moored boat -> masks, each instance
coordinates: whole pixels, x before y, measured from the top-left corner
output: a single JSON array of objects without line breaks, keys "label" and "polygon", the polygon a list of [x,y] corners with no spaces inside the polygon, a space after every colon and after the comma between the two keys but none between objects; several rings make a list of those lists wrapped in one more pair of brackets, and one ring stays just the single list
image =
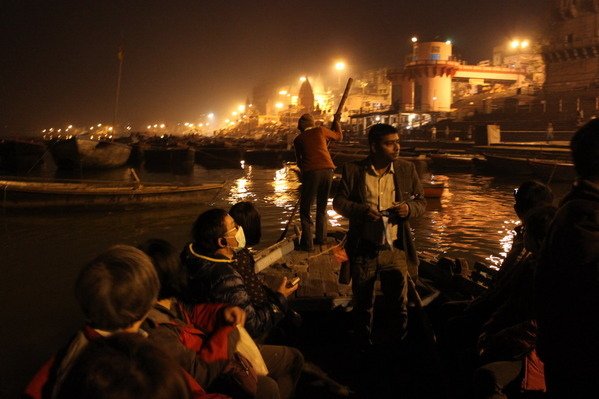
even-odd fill
[{"label": "moored boat", "polygon": [[136,207],[143,205],[190,202],[197,203],[208,203],[218,194],[224,183],[213,183],[194,185],[180,185],[155,183],[149,184],[143,184],[139,182],[126,182],[94,181],[82,182],[26,180],[0,180],[0,189],[3,194],[0,200],[0,208],[59,208],[68,207],[99,208],[103,209],[107,208]]},{"label": "moored boat", "polygon": [[87,137],[79,136],[75,136],[67,139],[56,139],[48,142],[48,148],[58,168],[72,169],[81,168],[91,168],[102,169],[118,167],[126,164],[131,152],[131,148],[129,145],[113,141],[103,140],[94,140],[92,136]]},{"label": "moored boat", "polygon": [[531,175],[532,171],[527,158],[521,158],[484,154],[485,159],[484,168],[485,171],[493,174],[499,174],[508,176],[519,175]]},{"label": "moored boat", "polygon": [[434,175],[429,179],[422,179],[421,182],[423,189],[425,198],[440,198],[444,191],[447,186],[448,176]]},{"label": "moored boat", "polygon": [[546,182],[557,181],[574,181],[576,178],[576,172],[573,163],[555,160],[533,159],[529,159],[529,165],[536,177]]},{"label": "moored boat", "polygon": [[170,172],[176,174],[188,174],[192,173],[195,162],[195,152],[194,148],[179,146],[170,147],[152,146],[143,150],[144,165],[146,170],[154,172]]},{"label": "moored boat", "polygon": [[0,139],[0,169],[15,171],[26,171],[41,165],[43,162],[43,157],[46,151],[46,149],[42,142],[33,140],[15,139]]}]

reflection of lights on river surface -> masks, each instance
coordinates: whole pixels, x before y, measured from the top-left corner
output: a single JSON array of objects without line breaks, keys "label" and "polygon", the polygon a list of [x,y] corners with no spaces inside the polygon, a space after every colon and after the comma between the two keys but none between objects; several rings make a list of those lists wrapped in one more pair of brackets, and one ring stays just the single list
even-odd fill
[{"label": "reflection of lights on river surface", "polygon": [[252,173],[252,166],[248,164],[247,169],[242,160],[242,166],[246,172],[245,175],[235,180],[233,185],[231,187],[230,194],[228,200],[229,204],[234,204],[240,201],[249,201],[257,196],[252,190],[253,186]]},{"label": "reflection of lights on river surface", "polygon": [[287,211],[292,211],[296,204],[299,193],[298,194],[299,182],[290,179],[290,173],[288,168],[283,168],[275,171],[275,176],[272,183],[274,191],[273,195],[265,198],[268,202],[272,202],[275,206],[284,208]]}]

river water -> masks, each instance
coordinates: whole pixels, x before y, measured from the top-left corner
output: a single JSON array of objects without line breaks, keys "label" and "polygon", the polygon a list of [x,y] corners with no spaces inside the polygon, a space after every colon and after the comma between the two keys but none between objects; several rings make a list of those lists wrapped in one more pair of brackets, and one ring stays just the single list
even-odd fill
[{"label": "river water", "polygon": [[[3,308],[0,339],[0,397],[15,397],[34,372],[67,338],[81,324],[82,320],[73,296],[73,286],[78,271],[83,264],[108,246],[119,243],[135,245],[149,238],[164,238],[181,248],[188,239],[191,226],[195,219],[209,205],[191,204],[148,209],[107,212],[73,212],[65,211],[14,213],[0,213],[0,241],[1,255],[0,302]],[[477,260],[498,266],[511,245],[511,231],[518,222],[513,210],[513,190],[520,184],[519,180],[462,174],[448,173],[449,185],[440,200],[429,200],[426,214],[412,222],[418,248],[425,256],[463,257],[472,262]],[[211,205],[226,208],[241,200],[252,201],[262,214],[263,245],[273,243],[280,234],[297,201],[299,184],[294,175],[285,171],[247,166],[238,169],[208,170],[197,165],[192,176],[176,176],[168,174],[152,174],[140,171],[141,181],[163,181],[187,183],[225,181],[225,187],[215,197]],[[120,180],[130,178],[127,168],[87,175],[83,178]],[[347,226],[346,221],[329,209],[331,225]],[[553,186],[558,198],[565,193],[568,185]],[[52,170],[42,168],[41,174],[53,174]]]}]

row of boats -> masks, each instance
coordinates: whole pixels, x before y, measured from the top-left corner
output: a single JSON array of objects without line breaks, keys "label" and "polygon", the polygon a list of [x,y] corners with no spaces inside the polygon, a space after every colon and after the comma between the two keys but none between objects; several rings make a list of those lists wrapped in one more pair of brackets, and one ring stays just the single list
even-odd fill
[{"label": "row of boats", "polygon": [[[144,137],[139,135],[122,140],[78,136],[44,141],[4,140],[0,141],[0,170],[29,170],[41,164],[47,153],[52,154],[53,161],[59,169],[102,169],[122,166],[128,163],[136,167],[143,164],[146,171],[191,174],[196,163],[208,168],[239,168],[244,164],[278,168],[295,160],[294,151],[280,141],[260,142],[245,140],[217,141],[191,137],[181,138],[169,137]],[[448,178],[436,174],[456,170],[507,176],[533,176],[546,182],[557,181],[574,181],[575,173],[567,148],[541,146],[537,144],[488,146],[484,148],[463,146],[457,150],[452,142],[445,153],[442,148],[426,148],[426,142],[416,146],[402,145],[402,158],[414,163],[422,181],[426,198],[440,198],[448,184]],[[224,183],[212,183],[200,185],[142,184],[133,171],[134,178],[121,182],[86,181],[82,182],[0,178],[0,188],[3,193],[1,204],[4,208],[14,207],[25,208],[33,207],[72,206],[98,207],[102,205],[117,206],[207,200],[222,188]],[[363,143],[335,143],[330,149],[334,162],[339,166],[351,161],[362,159],[368,154],[368,147]]]}]

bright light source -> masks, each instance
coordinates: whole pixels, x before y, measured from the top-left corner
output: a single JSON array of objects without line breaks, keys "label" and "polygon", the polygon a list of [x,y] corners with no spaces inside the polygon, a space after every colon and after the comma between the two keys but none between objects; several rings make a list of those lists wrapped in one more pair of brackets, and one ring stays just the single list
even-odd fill
[{"label": "bright light source", "polygon": [[337,61],[334,66],[336,70],[341,71],[345,70],[346,68],[346,63],[343,61]]},{"label": "bright light source", "polygon": [[233,111],[231,114],[233,115],[231,116],[237,116],[238,114],[238,112],[237,111]]},{"label": "bright light source", "polygon": [[515,49],[519,47],[520,45],[520,41],[518,40],[513,40],[510,44],[511,48]]},{"label": "bright light source", "polygon": [[97,127],[101,127],[102,125],[103,124],[99,123],[98,122]]},{"label": "bright light source", "polygon": [[108,130],[109,131],[113,131],[113,127],[109,127]]},{"label": "bright light source", "polygon": [[529,47],[530,44],[528,40],[523,40],[520,44],[521,49],[522,48],[526,48]]},{"label": "bright light source", "polygon": [[148,124],[147,129],[151,129],[152,127],[153,126],[149,125]]},{"label": "bright light source", "polygon": [[189,126],[189,122],[185,122],[184,125],[184,126],[188,127],[186,126]]},{"label": "bright light source", "polygon": [[44,129],[43,128],[42,133],[45,133],[46,131],[46,129]]},{"label": "bright light source", "polygon": [[447,45],[451,45],[452,43],[452,41],[451,40],[448,40],[445,42]]},{"label": "bright light source", "polygon": [[154,124],[153,126],[154,128],[158,128],[158,124]]},{"label": "bright light source", "polygon": [[70,130],[73,126],[72,125],[68,125],[68,127]]},{"label": "bright light source", "polygon": [[239,105],[238,108],[239,112],[244,112],[245,110],[245,105]]},{"label": "bright light source", "polygon": [[213,119],[214,117],[214,113],[210,113],[206,116],[210,119]]},{"label": "bright light source", "polygon": [[278,109],[282,109],[284,106],[284,104],[280,102],[277,102],[275,105],[276,108]]},{"label": "bright light source", "polygon": [[302,83],[306,81],[308,79],[304,76],[301,76],[299,79],[300,82]]},{"label": "bright light source", "polygon": [[126,128],[127,130],[131,130],[133,128],[131,126],[127,126]]},{"label": "bright light source", "polygon": [[288,93],[288,91],[286,90],[281,90],[280,92],[279,90],[279,95],[287,95]]},{"label": "bright light source", "polygon": [[160,127],[161,128],[165,128],[165,124],[161,124]]},{"label": "bright light source", "polygon": [[415,36],[411,38],[412,43],[416,43],[418,40],[419,39]]},{"label": "bright light source", "polygon": [[381,120],[381,117],[377,115],[375,118],[375,119],[377,122]]},{"label": "bright light source", "polygon": [[231,121],[229,119],[225,119],[225,123],[229,123]]}]

